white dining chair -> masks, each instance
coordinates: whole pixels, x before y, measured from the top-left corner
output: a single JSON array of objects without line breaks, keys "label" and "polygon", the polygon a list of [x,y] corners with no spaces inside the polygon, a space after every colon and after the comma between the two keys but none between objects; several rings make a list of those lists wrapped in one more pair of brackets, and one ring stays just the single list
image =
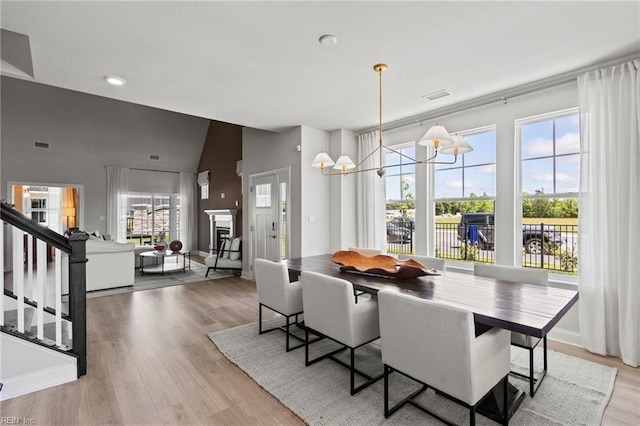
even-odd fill
[{"label": "white dining chair", "polygon": [[[300,278],[303,290],[303,303],[305,315],[305,365],[308,366],[327,358],[329,358],[350,369],[350,391],[353,395],[382,378],[382,374],[374,377],[355,368],[355,350],[379,338],[378,304],[375,298],[362,301],[356,303],[353,297],[353,285],[348,281],[314,272],[303,271]],[[309,332],[328,338],[342,345],[340,348],[319,356],[312,360],[309,359]],[[333,356],[344,349],[350,349],[350,363],[346,363]],[[367,380],[355,387],[355,374],[362,376]]]},{"label": "white dining chair", "polygon": [[445,271],[446,263],[444,259],[433,257],[417,255],[412,255],[401,254],[397,257],[401,260],[413,259],[428,268],[433,268],[439,271]]},{"label": "white dining chair", "polygon": [[[521,377],[529,381],[530,395],[534,396],[543,379],[546,375],[548,365],[547,354],[547,338],[546,334],[542,339],[516,332],[511,332],[511,344],[527,350],[529,354],[529,375],[525,375],[518,372],[512,371],[512,375]],[[520,283],[532,284],[540,286],[548,286],[548,272],[538,269],[494,265],[479,263],[474,263],[474,275],[501,280]],[[543,369],[538,377],[535,377],[534,358],[534,351],[541,340],[543,341]]]},{"label": "white dining chair", "polygon": [[[300,324],[298,316],[303,313],[302,292],[302,287],[299,281],[293,282],[289,282],[288,270],[286,264],[258,258],[254,260],[254,268],[259,306],[259,334],[261,334],[279,329],[284,331],[286,335],[286,352],[304,346],[304,342],[302,338],[295,335],[290,332],[290,326]],[[262,311],[262,307],[266,307],[275,312],[285,317],[286,323],[284,327],[280,326],[265,330],[263,330]],[[290,348],[290,336],[302,342],[296,346]],[[293,316],[295,318],[294,322],[290,323]]]},{"label": "white dining chair", "polygon": [[[384,367],[384,414],[387,418],[408,403],[448,424],[452,423],[414,399],[430,387],[442,395],[468,408],[470,415],[470,424],[474,425],[477,406],[501,383],[501,401],[497,402],[506,408],[508,396],[508,377],[510,366],[509,331],[498,328],[493,328],[476,337],[473,313],[461,308],[430,300],[423,299],[395,290],[386,289],[378,292],[382,355]],[[402,396],[400,402],[390,408],[390,379],[393,371],[419,382],[422,386],[407,396]],[[508,410],[503,410],[503,424],[508,424]]]}]

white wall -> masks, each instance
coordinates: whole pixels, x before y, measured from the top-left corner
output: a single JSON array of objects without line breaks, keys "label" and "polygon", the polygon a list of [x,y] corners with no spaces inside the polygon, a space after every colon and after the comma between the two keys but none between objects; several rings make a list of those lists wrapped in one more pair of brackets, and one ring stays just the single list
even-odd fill
[{"label": "white wall", "polygon": [[[330,227],[329,231],[330,237],[329,252],[333,253],[339,250],[344,250],[356,245],[356,184],[357,176],[352,174],[347,176],[336,176],[328,177],[330,183],[329,200],[329,221]],[[329,148],[328,153],[334,161],[342,154],[348,155],[352,160],[357,161],[357,145],[355,133],[345,130],[339,130],[329,133]]]},{"label": "white wall", "polygon": [[[249,190],[250,176],[256,174],[287,168],[290,168],[290,188],[289,213],[291,238],[290,239],[290,258],[301,257],[301,198],[300,157],[301,153],[296,150],[301,141],[302,130],[299,126],[281,133],[277,133],[249,128],[243,128],[243,205],[251,206],[251,194]],[[250,209],[246,208],[243,212],[243,230],[250,230]],[[249,256],[243,256],[243,271],[249,271]],[[250,233],[245,231],[245,240],[248,244],[252,237]],[[245,249],[250,250],[249,243]]]},{"label": "white wall", "polygon": [[[79,208],[84,208],[84,229],[106,231],[106,222],[100,218],[106,216],[106,165],[112,165],[159,170],[182,171],[196,171],[208,127],[209,120],[81,93],[8,77],[1,77],[1,136],[0,169],[2,198],[9,199],[7,181],[45,183],[53,185],[70,184],[83,184],[85,197]],[[147,186],[155,186],[172,177],[146,173]],[[34,141],[48,142],[52,147],[48,150],[33,148]],[[160,161],[149,160],[149,154],[160,155]]]},{"label": "white wall", "polygon": [[321,174],[319,169],[310,167],[316,154],[320,151],[328,151],[329,141],[329,134],[323,131],[303,126],[301,137],[301,215],[301,256],[308,256],[329,253],[330,215],[330,199],[329,194],[330,178]]}]

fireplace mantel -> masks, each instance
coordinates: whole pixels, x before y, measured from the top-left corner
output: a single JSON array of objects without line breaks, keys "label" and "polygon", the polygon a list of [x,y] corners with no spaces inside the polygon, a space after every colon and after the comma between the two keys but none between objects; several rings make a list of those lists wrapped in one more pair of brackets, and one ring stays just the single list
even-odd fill
[{"label": "fireplace mantel", "polygon": [[217,250],[219,243],[217,240],[217,227],[229,227],[229,234],[231,237],[235,236],[237,209],[219,209],[217,210],[203,210],[209,216],[210,230],[210,236],[209,251],[212,253]]}]

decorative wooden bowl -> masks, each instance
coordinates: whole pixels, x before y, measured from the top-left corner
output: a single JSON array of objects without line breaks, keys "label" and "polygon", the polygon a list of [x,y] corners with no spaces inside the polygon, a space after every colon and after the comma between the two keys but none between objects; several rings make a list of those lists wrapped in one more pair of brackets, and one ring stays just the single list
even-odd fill
[{"label": "decorative wooden bowl", "polygon": [[441,275],[437,270],[428,268],[413,259],[401,260],[391,256],[385,255],[366,256],[354,251],[339,251],[334,253],[331,259],[334,263],[341,265],[340,269],[344,271],[373,275],[377,275],[397,279],[408,279],[428,275]]}]

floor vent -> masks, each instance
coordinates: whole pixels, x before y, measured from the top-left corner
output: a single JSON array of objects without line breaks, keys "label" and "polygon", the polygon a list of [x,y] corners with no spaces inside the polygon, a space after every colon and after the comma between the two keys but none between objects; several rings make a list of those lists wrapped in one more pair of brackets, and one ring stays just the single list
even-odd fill
[{"label": "floor vent", "polygon": [[150,155],[150,160],[159,160],[160,158],[160,156],[158,155]]},{"label": "floor vent", "polygon": [[50,144],[46,142],[44,142],[34,141],[34,148],[50,149]]}]

